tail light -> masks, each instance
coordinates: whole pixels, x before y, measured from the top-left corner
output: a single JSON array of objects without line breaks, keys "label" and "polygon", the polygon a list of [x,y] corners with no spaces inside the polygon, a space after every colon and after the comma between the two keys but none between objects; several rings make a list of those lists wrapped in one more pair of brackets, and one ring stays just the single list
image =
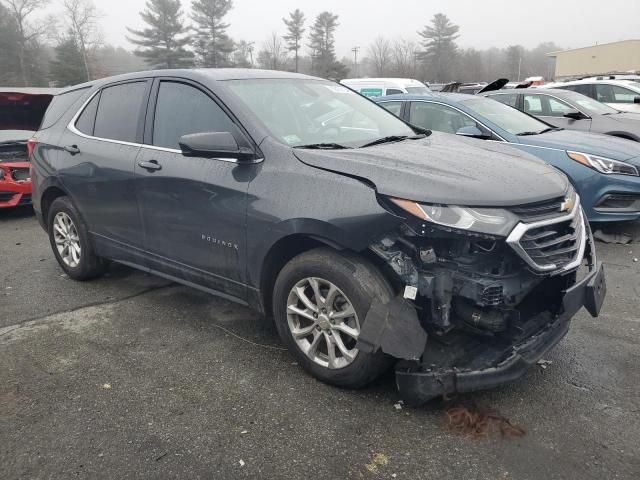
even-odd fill
[{"label": "tail light", "polygon": [[33,153],[38,143],[38,142],[37,138],[33,137],[29,139],[28,138],[27,145],[28,156],[29,160],[30,160]]}]

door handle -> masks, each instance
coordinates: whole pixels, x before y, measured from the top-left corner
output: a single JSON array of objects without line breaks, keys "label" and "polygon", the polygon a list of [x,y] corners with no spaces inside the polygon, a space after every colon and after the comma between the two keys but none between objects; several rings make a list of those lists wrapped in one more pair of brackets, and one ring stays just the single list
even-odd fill
[{"label": "door handle", "polygon": [[162,166],[156,161],[158,160],[151,160],[149,161],[142,161],[138,162],[138,166],[147,170],[148,171],[154,171],[161,170]]},{"label": "door handle", "polygon": [[76,146],[78,145],[67,145],[69,146],[65,146],[64,149],[65,151],[72,155],[75,155],[80,153],[80,149]]}]

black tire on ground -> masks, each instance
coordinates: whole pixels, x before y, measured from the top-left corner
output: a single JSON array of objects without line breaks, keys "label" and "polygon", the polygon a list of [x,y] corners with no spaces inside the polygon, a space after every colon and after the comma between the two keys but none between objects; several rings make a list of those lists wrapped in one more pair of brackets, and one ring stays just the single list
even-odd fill
[{"label": "black tire on ground", "polygon": [[[63,196],[55,199],[49,209],[47,221],[47,227],[51,246],[54,254],[60,266],[70,278],[81,281],[93,279],[102,275],[106,270],[108,266],[108,262],[94,253],[94,249],[86,225],[69,197]],[[73,267],[64,262],[55,244],[54,231],[54,220],[59,212],[64,212],[72,221],[77,231],[80,245],[80,259],[78,265]]]},{"label": "black tire on ground", "polygon": [[274,318],[279,335],[292,354],[306,371],[323,382],[345,388],[360,388],[369,383],[386,371],[392,363],[392,359],[379,351],[373,354],[358,352],[353,362],[341,368],[331,369],[316,363],[303,352],[296,342],[288,324],[287,315],[287,306],[289,293],[296,284],[306,278],[313,277],[329,281],[339,288],[352,304],[358,317],[361,329],[373,298],[377,298],[384,302],[393,298],[393,291],[389,283],[372,263],[354,254],[340,252],[327,248],[319,248],[301,254],[291,260],[282,270],[276,280],[273,294]]}]

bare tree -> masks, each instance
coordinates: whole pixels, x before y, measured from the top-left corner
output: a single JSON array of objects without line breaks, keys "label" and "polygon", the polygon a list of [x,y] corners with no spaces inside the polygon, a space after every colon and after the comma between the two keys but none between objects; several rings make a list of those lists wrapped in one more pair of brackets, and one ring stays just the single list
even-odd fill
[{"label": "bare tree", "polygon": [[389,70],[391,60],[392,52],[390,41],[382,36],[377,36],[367,50],[374,67],[376,76],[384,76]]},{"label": "bare tree", "polygon": [[393,43],[391,50],[392,65],[394,74],[401,77],[415,77],[418,54],[418,46],[416,42],[405,39],[396,39]]},{"label": "bare tree", "polygon": [[30,22],[33,13],[45,7],[49,0],[4,0],[5,5],[9,10],[16,24],[18,32],[18,50],[17,55],[19,60],[20,74],[21,79],[24,86],[30,85],[31,80],[27,65],[27,53],[30,45],[37,41],[47,33],[47,30],[51,28],[50,22]]},{"label": "bare tree", "polygon": [[287,48],[277,33],[273,32],[263,44],[262,49],[258,54],[258,62],[261,67],[274,70],[281,70],[285,68],[287,60]]},{"label": "bare tree", "polygon": [[98,47],[100,41],[98,23],[100,16],[92,0],[64,0],[63,6],[68,24],[69,33],[75,38],[82,57],[87,80],[92,80],[92,75],[90,69],[89,55]]}]

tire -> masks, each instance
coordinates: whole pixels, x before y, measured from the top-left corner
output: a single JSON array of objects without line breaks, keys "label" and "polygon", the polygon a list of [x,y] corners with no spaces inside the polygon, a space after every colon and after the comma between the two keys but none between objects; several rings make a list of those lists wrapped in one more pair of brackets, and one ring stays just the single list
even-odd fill
[{"label": "tire", "polygon": [[[360,388],[371,382],[387,370],[393,360],[380,351],[371,354],[355,350],[357,326],[362,327],[373,298],[388,302],[393,296],[393,290],[376,267],[369,262],[355,255],[339,252],[326,248],[319,248],[304,253],[294,258],[282,269],[275,283],[273,298],[275,324],[281,338],[292,354],[306,371],[323,382],[343,388]],[[316,309],[309,308],[298,292],[302,292]],[[333,343],[334,359],[330,358],[328,341]],[[353,307],[355,315],[348,316],[349,304]],[[315,291],[319,291],[320,302],[316,301]],[[331,296],[331,283],[335,288]],[[326,307],[326,314],[322,310],[321,305]],[[343,353],[339,343],[348,354]],[[318,289],[314,289],[313,279]]]},{"label": "tire", "polygon": [[[108,262],[95,254],[93,246],[85,223],[82,219],[76,208],[67,196],[55,198],[49,209],[47,221],[47,225],[51,247],[60,266],[70,278],[81,281],[93,279],[102,275],[107,270]],[[79,247],[79,252],[75,247]],[[61,252],[59,246],[63,249]]]}]

